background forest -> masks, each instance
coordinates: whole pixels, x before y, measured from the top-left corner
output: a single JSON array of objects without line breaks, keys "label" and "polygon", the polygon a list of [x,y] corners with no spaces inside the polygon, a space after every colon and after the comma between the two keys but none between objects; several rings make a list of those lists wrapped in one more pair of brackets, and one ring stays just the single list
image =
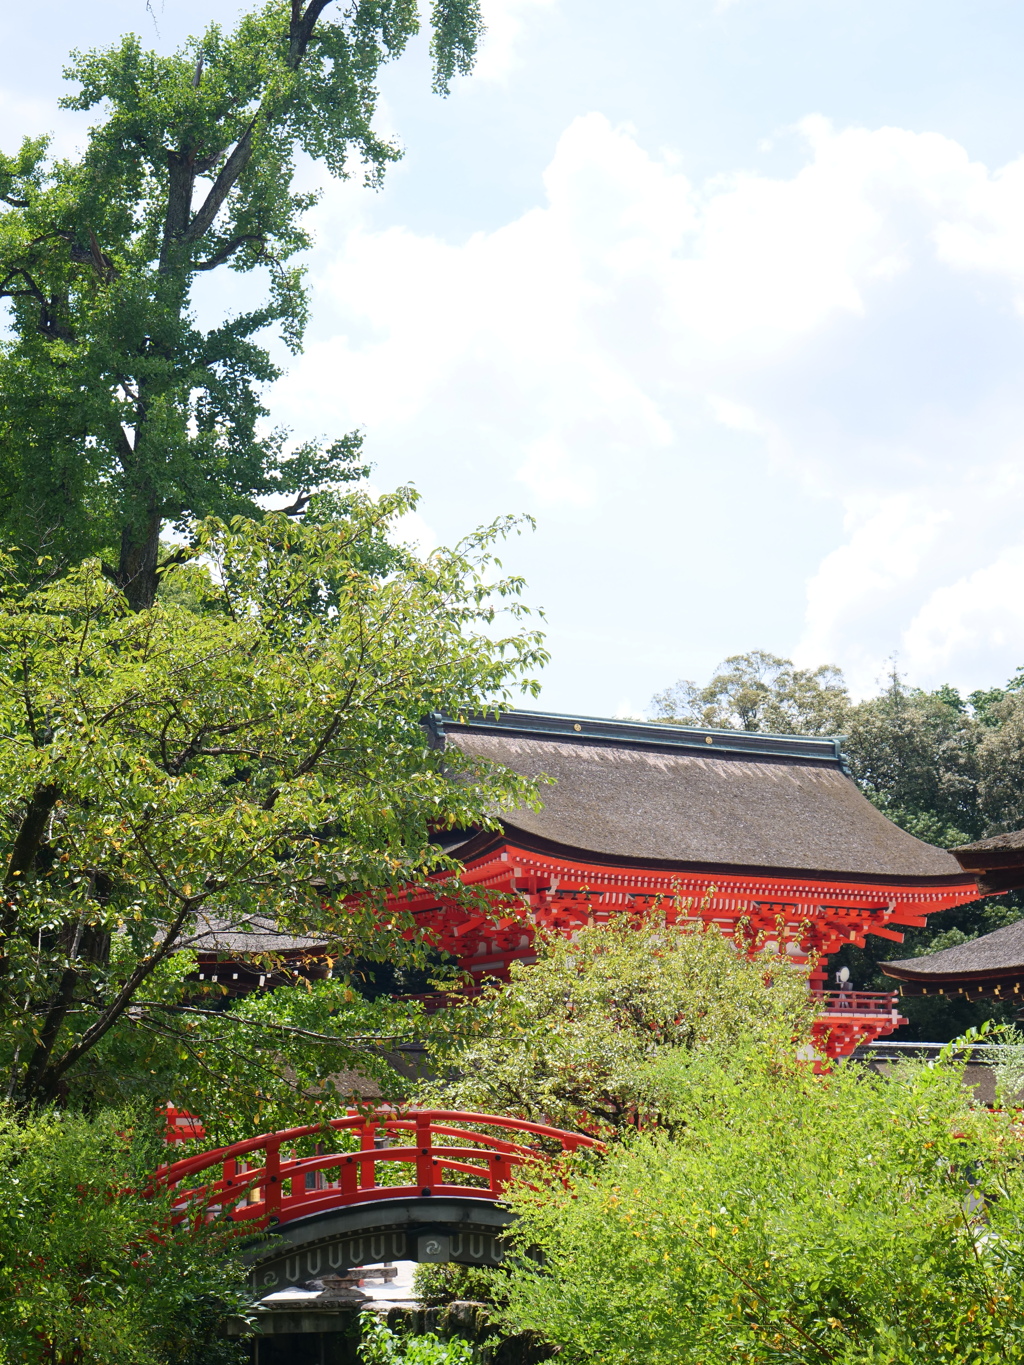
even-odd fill
[{"label": "background forest", "polygon": [[[841,670],[827,664],[812,670],[797,669],[791,661],[760,650],[729,657],[704,687],[684,679],[651,699],[652,718],[673,723],[787,734],[840,735],[851,772],[866,795],[892,821],[924,841],[947,849],[1024,825],[1024,667],[1002,687],[975,690],[965,697],[949,684],[930,692],[909,685],[894,667],[880,696],[852,703]],[[959,906],[931,917],[928,929],[907,931],[903,947],[870,937],[864,950],[851,945],[830,961],[830,971],[848,965],[856,989],[888,990],[894,983],[879,970],[878,961],[915,956],[951,947],[1022,918],[1024,899],[1019,892]],[[946,1041],[984,1018],[1011,1018],[1012,1011],[996,1003],[908,997],[901,1007],[911,1023],[895,1035],[897,1039]]]}]

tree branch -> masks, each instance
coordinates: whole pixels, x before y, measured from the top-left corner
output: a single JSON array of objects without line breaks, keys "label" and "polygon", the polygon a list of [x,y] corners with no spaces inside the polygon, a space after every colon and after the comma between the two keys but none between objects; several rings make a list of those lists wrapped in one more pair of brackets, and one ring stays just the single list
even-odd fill
[{"label": "tree branch", "polygon": [[3,884],[4,895],[0,912],[0,976],[6,975],[9,969],[8,942],[18,923],[17,892],[34,866],[36,858],[45,841],[48,821],[60,794],[60,788],[52,782],[36,788],[27,806],[25,814],[12,847]]},{"label": "tree branch", "polygon": [[167,156],[168,178],[168,195],[159,265],[160,272],[166,272],[172,263],[171,258],[175,244],[187,237],[195,178],[195,154],[189,151],[175,152],[168,151]]},{"label": "tree branch", "polygon": [[282,508],[272,509],[275,514],[282,514],[290,516],[294,516],[302,514],[314,494],[310,493],[300,492],[291,504]]},{"label": "tree branch", "polygon": [[[45,1095],[53,1093],[62,1075],[83,1056],[92,1050],[125,1012],[139,987],[170,953],[178,939],[186,919],[206,897],[205,891],[201,896],[184,898],[179,912],[169,926],[162,942],[152,954],[137,964],[111,1003],[100,1017],[58,1061],[47,1067],[38,1080],[36,1089]],[[34,1097],[26,1092],[27,1100]]]},{"label": "tree branch", "polygon": [[206,260],[195,264],[194,268],[198,271],[204,271],[213,269],[224,262],[242,246],[248,242],[258,242],[264,246],[266,239],[262,234],[245,234],[236,237],[222,247]]},{"label": "tree branch", "polygon": [[203,204],[193,217],[183,234],[184,240],[190,243],[197,241],[208,231],[225,199],[241,175],[251,158],[253,150],[253,137],[258,117],[258,112],[251,120],[239,139],[207,195]]},{"label": "tree branch", "polygon": [[287,64],[293,71],[299,66],[304,56],[318,19],[331,0],[311,0],[303,15],[300,0],[292,0]]},{"label": "tree branch", "polygon": [[393,1042],[400,1038],[413,1038],[414,1032],[350,1035],[343,1037],[317,1032],[294,1025],[249,1019],[243,1016],[195,1006],[148,1001],[134,1002],[139,1008],[156,1009],[178,1014],[195,1015],[254,1029],[267,1033],[271,1032],[284,1033],[295,1037],[336,1046],[362,1045],[374,1045],[384,1042]]},{"label": "tree branch", "polygon": [[31,870],[45,837],[47,822],[60,794],[60,788],[52,782],[36,788],[29,802],[19,830],[13,844],[4,881],[4,888],[10,890],[19,886],[19,878],[24,878]]},{"label": "tree branch", "polygon": [[27,1067],[22,1090],[26,1098],[32,1097],[47,1070],[48,1063],[68,1013],[74,1001],[74,996],[79,974],[74,966],[68,965],[63,972]]},{"label": "tree branch", "polygon": [[[5,278],[0,282],[0,297],[34,297],[44,309],[46,305],[45,296],[25,267],[17,267],[9,272]],[[26,288],[18,291],[11,290],[10,285],[19,277],[25,282]]]}]

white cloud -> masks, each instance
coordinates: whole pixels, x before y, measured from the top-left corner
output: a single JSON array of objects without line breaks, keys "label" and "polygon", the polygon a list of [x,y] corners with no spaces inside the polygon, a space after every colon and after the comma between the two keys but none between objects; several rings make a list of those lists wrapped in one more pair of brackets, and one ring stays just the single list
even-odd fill
[{"label": "white cloud", "polygon": [[1004,547],[992,561],[948,584],[939,587],[928,597],[906,629],[903,638],[907,668],[935,677],[940,676],[963,656],[984,657],[991,654],[1003,655],[1009,647],[1024,661],[1024,543]]},{"label": "white cloud", "polygon": [[9,153],[14,151],[25,137],[37,137],[43,133],[49,134],[51,153],[57,157],[71,157],[80,152],[91,116],[76,111],[54,110],[52,100],[36,94],[23,94],[13,89],[0,87],[0,145]]},{"label": "white cloud", "polygon": [[483,0],[482,8],[486,31],[472,78],[493,81],[504,81],[517,64],[517,48],[526,27],[538,9],[552,7],[558,0]]},{"label": "white cloud", "polygon": [[419,556],[425,557],[433,552],[440,542],[435,531],[418,512],[412,511],[397,519],[393,526],[391,539],[398,544],[412,547]]},{"label": "white cloud", "polygon": [[560,501],[579,507],[590,506],[594,500],[594,486],[593,471],[583,466],[575,466],[562,443],[552,436],[544,436],[526,446],[526,459],[515,476],[532,490],[542,505]]},{"label": "white cloud", "polygon": [[[818,116],[802,122],[807,163],[788,178],[737,172],[694,186],[671,158],[648,154],[632,131],[591,113],[568,126],[544,175],[545,202],[504,226],[455,245],[395,227],[373,232],[327,202],[321,213],[316,302],[337,311],[336,333],[312,347],[278,391],[292,415],[317,411],[319,427],[365,425],[374,450],[431,449],[461,488],[470,469],[504,503],[511,478],[548,517],[574,518],[606,558],[614,545],[629,595],[717,592],[698,574],[702,556],[723,554],[747,566],[746,583],[768,592],[771,567],[804,553],[786,504],[800,497],[840,511],[843,530],[809,568],[806,624],[796,652],[803,662],[835,661],[850,670],[856,687],[870,687],[894,648],[917,681],[997,678],[1024,659],[1024,622],[1009,584],[1020,577],[1024,403],[1024,159],[993,174],[948,137],[893,128],[836,130]],[[729,519],[708,530],[685,501],[698,483],[735,499],[739,447],[766,470],[761,539],[735,541]],[[724,651],[768,642],[739,638]]]}]

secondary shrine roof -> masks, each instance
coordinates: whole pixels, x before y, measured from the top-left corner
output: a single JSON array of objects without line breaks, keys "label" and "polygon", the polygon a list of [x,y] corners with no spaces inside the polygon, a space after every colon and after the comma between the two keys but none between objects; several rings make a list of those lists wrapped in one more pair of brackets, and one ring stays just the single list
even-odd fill
[{"label": "secondary shrine roof", "polygon": [[986,894],[998,894],[1024,886],[1024,829],[995,835],[971,844],[961,846],[952,851],[962,867],[976,876],[979,890]]},{"label": "secondary shrine roof", "polygon": [[1024,976],[1024,919],[973,940],[933,953],[914,958],[890,961],[879,964],[887,974],[899,980],[944,983],[955,981],[979,981],[983,979]]},{"label": "secondary shrine roof", "polygon": [[[760,734],[510,710],[502,715],[455,720],[433,715],[429,722],[435,743],[509,767],[531,779],[545,774],[555,782],[541,787],[542,811],[520,809],[501,815],[507,838],[538,851],[585,853],[591,861],[653,867],[768,872],[930,885],[964,882],[967,876],[951,854],[920,841],[890,822],[864,797],[846,770],[837,740]],[[463,859],[484,851],[496,836],[482,833],[451,850]]]},{"label": "secondary shrine roof", "polygon": [[199,953],[279,954],[286,956],[304,953],[323,946],[324,936],[297,935],[293,930],[283,931],[271,920],[264,916],[249,915],[242,921],[230,921],[214,915],[200,918],[193,934],[183,941],[184,945]]}]

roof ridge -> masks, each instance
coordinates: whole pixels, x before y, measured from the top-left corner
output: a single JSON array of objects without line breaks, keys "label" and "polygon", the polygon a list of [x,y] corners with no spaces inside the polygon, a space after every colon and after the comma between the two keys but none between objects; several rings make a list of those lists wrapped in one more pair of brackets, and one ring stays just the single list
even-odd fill
[{"label": "roof ridge", "polygon": [[436,711],[426,718],[434,742],[442,747],[447,731],[488,730],[507,734],[560,739],[593,740],[620,747],[646,747],[734,753],[795,758],[835,766],[847,772],[839,738],[771,734],[719,728],[682,726],[669,722],[635,721],[509,708],[503,711],[464,713],[455,717]]}]

